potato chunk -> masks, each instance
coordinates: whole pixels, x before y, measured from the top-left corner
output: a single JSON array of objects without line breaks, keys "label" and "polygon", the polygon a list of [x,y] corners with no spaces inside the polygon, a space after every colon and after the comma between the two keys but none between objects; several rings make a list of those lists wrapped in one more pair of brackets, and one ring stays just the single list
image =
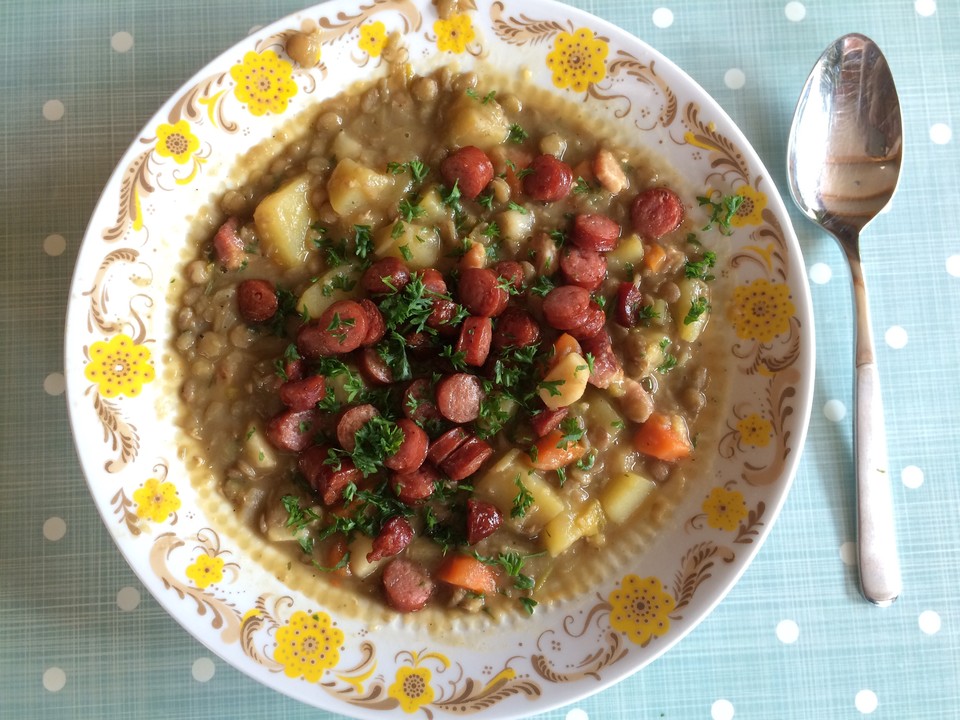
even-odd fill
[{"label": "potato chunk", "polygon": [[[545,525],[566,509],[566,504],[539,472],[525,468],[519,450],[514,449],[507,452],[474,486],[476,497],[487,500],[495,505],[518,531],[531,537],[537,535]],[[519,515],[514,516],[515,501],[521,494],[521,483],[524,490],[532,499],[528,507]]]},{"label": "potato chunk", "polygon": [[417,224],[400,222],[400,225],[387,225],[377,232],[375,238],[375,254],[377,258],[396,257],[404,261],[411,270],[418,270],[435,266],[440,258],[441,244],[439,232],[435,227],[428,227]]},{"label": "potato chunk", "polygon": [[446,130],[447,144],[454,148],[472,145],[486,151],[503,143],[509,134],[509,122],[501,106],[493,99],[482,101],[465,94],[454,100],[449,109],[449,117]]},{"label": "potato chunk", "polygon": [[353,216],[372,204],[384,209],[397,203],[407,189],[408,183],[404,176],[378,172],[349,158],[345,158],[340,160],[332,172],[327,187],[331,206],[336,213],[342,216]]},{"label": "potato chunk", "polygon": [[600,494],[600,502],[607,518],[615,524],[623,524],[635,512],[649,495],[655,487],[655,482],[639,474],[632,472],[626,472],[609,480],[603,488]]},{"label": "potato chunk", "polygon": [[254,221],[265,253],[281,266],[294,267],[305,260],[307,252],[306,239],[311,225],[316,219],[313,209],[309,201],[310,175],[305,173],[292,179],[277,190],[263,198],[254,212]]}]

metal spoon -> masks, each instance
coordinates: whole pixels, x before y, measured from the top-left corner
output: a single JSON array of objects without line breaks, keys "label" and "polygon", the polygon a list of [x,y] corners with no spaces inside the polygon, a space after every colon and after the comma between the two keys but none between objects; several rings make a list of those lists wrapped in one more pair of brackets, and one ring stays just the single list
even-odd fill
[{"label": "metal spoon", "polygon": [[902,155],[902,129],[900,104],[888,63],[875,43],[861,34],[851,34],[841,37],[828,47],[815,65],[801,93],[790,132],[787,157],[791,196],[804,214],[836,237],[848,261],[852,275],[856,316],[856,370],[854,436],[858,508],[858,555],[861,591],[866,599],[880,606],[889,606],[901,592],[901,574],[895,539],[891,483],[887,468],[887,452],[879,379],[869,314],[867,289],[860,258],[859,234],[892,199],[899,179]]}]

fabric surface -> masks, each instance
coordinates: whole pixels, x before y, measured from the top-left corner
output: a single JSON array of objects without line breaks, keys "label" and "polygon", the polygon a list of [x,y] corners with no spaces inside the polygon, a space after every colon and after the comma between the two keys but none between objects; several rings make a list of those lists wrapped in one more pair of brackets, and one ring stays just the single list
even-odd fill
[{"label": "fabric surface", "polygon": [[[809,436],[796,482],[769,540],[735,589],[697,629],[666,655],[616,687],[540,717],[551,720],[637,718],[931,718],[960,717],[960,486],[957,475],[960,348],[955,310],[960,304],[960,243],[955,225],[960,214],[960,150],[956,68],[960,62],[960,4],[954,0],[802,0],[657,0],[574,0],[570,2],[641,37],[675,61],[712,94],[742,128],[785,193],[785,140],[797,95],[813,62],[835,37],[854,30],[876,39],[892,67],[902,99],[906,151],[902,182],[892,209],[869,226],[863,245],[881,368],[904,584],[903,596],[887,610],[870,606],[859,597],[856,577],[852,443],[852,311],[847,268],[833,240],[791,209],[811,280],[817,335],[817,379]],[[69,280],[88,218],[116,161],[157,107],[197,69],[249,32],[305,5],[292,0],[125,0],[61,0],[49,3],[7,0],[0,5],[3,169],[0,222],[6,255],[0,265],[0,403],[0,718],[333,718],[259,685],[216,658],[165,614],[139,583],[109,538],[88,494],[73,446],[63,397],[63,321]]]}]

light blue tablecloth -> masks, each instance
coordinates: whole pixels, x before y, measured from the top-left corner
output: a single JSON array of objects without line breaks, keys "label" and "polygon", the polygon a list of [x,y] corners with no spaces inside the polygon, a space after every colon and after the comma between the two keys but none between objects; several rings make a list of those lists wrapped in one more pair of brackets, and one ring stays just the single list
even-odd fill
[{"label": "light blue tablecloth", "polygon": [[[873,717],[907,719],[960,717],[960,495],[956,456],[960,444],[957,309],[960,305],[960,154],[957,68],[960,64],[960,3],[955,0],[770,0],[576,0],[571,3],[628,29],[673,59],[719,100],[752,142],[783,191],[785,139],[797,94],[813,61],[835,36],[854,30],[877,39],[889,59],[902,97],[906,134],[905,174],[895,204],[866,233],[864,253],[872,288],[905,587],[902,598],[888,610],[869,606],[859,597],[852,557],[855,531],[851,449],[852,317],[847,271],[834,241],[793,212],[811,278],[818,339],[815,404],[808,442],[793,491],[767,544],[735,589],[701,626],[661,659],[611,690],[542,716],[551,720],[633,718],[788,719]],[[5,255],[0,264],[0,403],[0,718],[277,718],[332,718],[268,690],[216,659],[163,612],[137,581],[109,538],[90,500],[72,446],[63,397],[62,328],[68,283],[88,216],[120,155],[158,106],[198,68],[254,28],[301,7],[297,0],[6,0],[0,5],[2,104],[0,224]]]}]

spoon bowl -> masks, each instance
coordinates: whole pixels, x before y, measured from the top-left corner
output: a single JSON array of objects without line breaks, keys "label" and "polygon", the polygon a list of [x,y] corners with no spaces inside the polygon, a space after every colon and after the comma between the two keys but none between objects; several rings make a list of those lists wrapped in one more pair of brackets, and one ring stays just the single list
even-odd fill
[{"label": "spoon bowl", "polygon": [[877,45],[863,34],[848,34],[833,42],[817,61],[801,93],[788,139],[787,162],[790,193],[800,210],[836,238],[850,266],[856,314],[856,366],[854,436],[857,492],[858,561],[861,591],[868,600],[880,606],[890,605],[901,592],[901,575],[895,539],[892,494],[887,464],[886,442],[879,379],[870,320],[868,294],[860,256],[860,233],[891,202],[898,183],[902,161],[902,124],[899,100],[889,66]]}]

